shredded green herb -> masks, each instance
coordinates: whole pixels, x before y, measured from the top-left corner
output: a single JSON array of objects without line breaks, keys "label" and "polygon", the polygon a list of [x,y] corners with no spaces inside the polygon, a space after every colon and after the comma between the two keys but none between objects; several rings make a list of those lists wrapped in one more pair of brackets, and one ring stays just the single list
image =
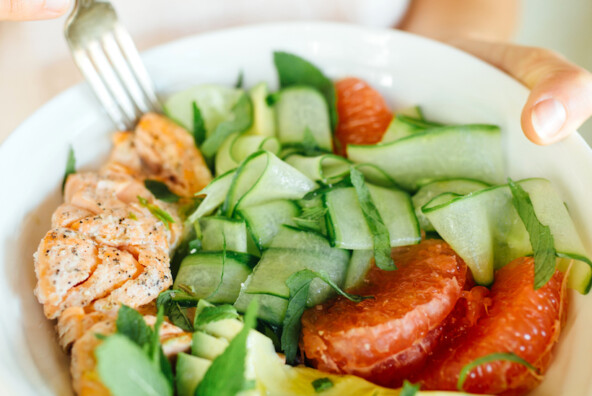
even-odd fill
[{"label": "shredded green herb", "polygon": [[224,319],[239,319],[239,314],[233,306],[228,304],[221,305],[212,307],[205,307],[195,318],[195,322],[194,326],[197,328],[211,322],[215,322]]},{"label": "shredded green herb", "polygon": [[364,175],[356,168],[352,168],[350,173],[351,177],[351,182],[356,191],[358,200],[364,217],[372,235],[373,243],[374,256],[377,267],[384,270],[395,270],[396,268],[391,256],[390,236],[389,232],[380,215],[373,201],[364,179]]},{"label": "shredded green herb", "polygon": [[134,220],[138,220],[138,219],[135,213],[134,213],[130,211],[128,215],[128,216],[130,219],[136,221]]},{"label": "shredded green herb", "polygon": [[400,393],[399,396],[415,396],[419,390],[420,388],[420,384],[413,384],[410,382],[406,380],[404,380],[402,388]]},{"label": "shredded green herb", "polygon": [[207,137],[201,146],[201,150],[205,157],[210,158],[214,156],[225,139],[234,132],[242,132],[251,127],[253,120],[253,109],[251,101],[248,95],[243,93],[231,110],[231,114],[228,119],[219,124],[209,137]]},{"label": "shredded green herb", "polygon": [[234,86],[235,86],[235,88],[239,89],[243,88],[244,80],[244,71],[241,69],[239,72],[237,79]]},{"label": "shredded green herb", "polygon": [[555,271],[557,254],[554,245],[554,239],[549,227],[541,223],[537,217],[529,194],[518,184],[508,178],[508,185],[512,194],[512,202],[528,233],[534,256],[534,289],[537,290],[546,284],[551,278]]},{"label": "shredded green herb", "polygon": [[68,155],[66,163],[66,167],[64,176],[61,189],[63,194],[65,186],[69,175],[76,173],[76,161],[74,152],[72,146],[69,147]]},{"label": "shredded green herb", "polygon": [[334,385],[331,379],[330,379],[326,377],[322,377],[324,378],[319,378],[312,381],[311,384],[313,387],[316,393],[320,393],[333,387]]},{"label": "shredded green herb", "polygon": [[354,302],[359,302],[372,297],[368,296],[359,296],[350,294],[342,290],[323,272],[317,272],[305,269],[292,274],[285,282],[289,289],[289,299],[285,317],[283,321],[283,330],[281,338],[281,346],[286,356],[287,362],[291,364],[295,361],[301,327],[300,319],[306,307],[309,292],[310,284],[314,279],[318,278],[322,280],[334,289],[337,293]]},{"label": "shredded green herb", "polygon": [[200,147],[206,138],[206,130],[205,121],[199,108],[197,102],[193,101],[192,104],[193,128],[193,136],[196,147]]},{"label": "shredded green herb", "polygon": [[207,371],[203,379],[199,384],[195,392],[195,396],[234,396],[243,390],[252,388],[254,383],[245,379],[245,374],[247,350],[247,340],[250,330],[255,327],[258,308],[257,300],[253,299],[248,307],[244,319],[244,324],[241,330],[230,342],[224,352],[215,359]]},{"label": "shredded green herb", "polygon": [[154,195],[156,199],[169,203],[175,203],[179,201],[180,197],[171,191],[166,184],[158,180],[146,179],[144,182],[145,187]]},{"label": "shredded green herb", "polygon": [[495,361],[503,360],[521,364],[528,368],[531,371],[539,375],[538,369],[528,362],[520,357],[513,353],[493,353],[474,360],[463,367],[460,372],[457,384],[457,389],[462,392],[463,390],[464,384],[470,371],[480,365]]},{"label": "shredded green herb", "polygon": [[159,220],[170,230],[170,224],[175,223],[175,222],[171,215],[156,205],[149,203],[148,200],[138,195],[138,200],[141,206],[147,208],[153,216]]}]

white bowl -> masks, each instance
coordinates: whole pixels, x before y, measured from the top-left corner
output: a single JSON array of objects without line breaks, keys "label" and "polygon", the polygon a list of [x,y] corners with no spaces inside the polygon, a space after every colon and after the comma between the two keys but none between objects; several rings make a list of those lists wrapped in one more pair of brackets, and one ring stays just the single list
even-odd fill
[{"label": "white bowl", "polygon": [[[393,107],[421,104],[428,118],[445,122],[477,122],[494,123],[501,126],[509,176],[515,179],[538,176],[549,178],[560,191],[569,208],[588,250],[592,251],[592,211],[589,200],[592,195],[592,151],[577,133],[552,147],[539,147],[529,142],[520,131],[520,112],[528,91],[502,72],[462,52],[433,41],[397,31],[371,29],[331,23],[288,23],[234,29],[191,37],[146,52],[144,59],[160,93],[164,94],[203,82],[232,84],[243,69],[247,86],[264,79],[276,85],[276,77],[272,62],[272,50],[284,50],[296,53],[312,61],[333,78],[351,75],[361,77],[380,90]],[[32,256],[39,241],[50,227],[50,216],[61,200],[60,188],[68,147],[71,143],[75,150],[79,167],[92,169],[102,162],[110,148],[109,134],[114,128],[84,83],[62,93],[40,109],[18,128],[0,148],[0,302],[0,393],[10,395],[71,395],[68,359],[57,345],[52,322],[46,320],[33,294],[35,279]],[[574,294],[568,321],[559,344],[556,358],[542,385],[534,391],[533,395],[592,395],[592,338],[588,335],[592,324],[592,306],[590,298]]]}]

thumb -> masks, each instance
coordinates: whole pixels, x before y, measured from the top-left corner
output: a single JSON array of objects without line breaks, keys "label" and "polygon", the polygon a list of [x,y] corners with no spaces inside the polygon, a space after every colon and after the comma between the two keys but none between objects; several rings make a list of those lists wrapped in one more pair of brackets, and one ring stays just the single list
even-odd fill
[{"label": "thumb", "polygon": [[69,4],[69,0],[0,0],[0,21],[20,21],[31,20],[48,19],[58,17],[62,15],[67,11]]},{"label": "thumb", "polygon": [[556,142],[566,137],[575,130],[592,115],[592,75],[588,71],[569,62],[559,55],[549,50],[502,43],[496,43],[468,40],[458,40],[451,43],[457,47],[470,53],[506,72],[532,90],[522,111],[521,122],[522,128],[527,138],[535,143],[544,145]]}]

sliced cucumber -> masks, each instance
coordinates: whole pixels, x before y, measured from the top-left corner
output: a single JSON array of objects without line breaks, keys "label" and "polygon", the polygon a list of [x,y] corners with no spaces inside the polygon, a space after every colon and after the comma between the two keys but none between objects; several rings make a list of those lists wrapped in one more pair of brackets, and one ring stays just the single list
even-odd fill
[{"label": "sliced cucumber", "polygon": [[283,89],[279,93],[279,98],[275,105],[277,118],[277,124],[278,138],[283,145],[301,145],[304,139],[306,129],[309,129],[319,148],[331,152],[333,151],[331,127],[327,102],[320,92],[310,87],[298,86]]},{"label": "sliced cucumber", "polygon": [[300,199],[308,192],[315,188],[316,184],[296,169],[282,161],[273,154],[266,151],[260,151],[247,158],[237,170],[223,209],[226,215],[232,215],[236,209],[240,209],[279,199]]},{"label": "sliced cucumber", "polygon": [[396,111],[397,116],[401,115],[413,118],[424,121],[425,119],[421,107],[416,105],[416,106],[409,107]]},{"label": "sliced cucumber", "polygon": [[205,359],[190,355],[181,352],[177,355],[175,380],[177,393],[178,396],[194,396],[195,390],[205,375],[211,364],[210,360]]},{"label": "sliced cucumber", "polygon": [[373,252],[372,250],[353,250],[347,272],[346,279],[344,285],[344,289],[347,290],[353,289],[362,285],[367,273],[372,266]]},{"label": "sliced cucumber", "polygon": [[[446,200],[443,204],[438,196],[421,209],[442,237],[463,259],[471,269],[474,279],[481,284],[488,284],[492,282],[494,269],[499,268],[516,258],[532,254],[529,236],[512,203],[512,195],[507,184],[478,191],[465,196]],[[555,248],[558,253],[571,256],[575,259],[570,272],[568,285],[582,293],[589,292],[592,275],[592,270],[588,264],[587,253],[565,206],[550,182],[544,179],[528,179],[518,182],[529,194],[538,219],[543,224],[549,226],[554,238]],[[565,266],[568,260],[561,259],[559,263],[560,267]]]},{"label": "sliced cucumber", "polygon": [[283,225],[275,237],[274,237],[269,245],[269,248],[294,248],[303,249],[312,252],[319,253],[323,253],[325,252],[330,254],[331,246],[328,240],[322,235],[316,232],[308,230],[304,230],[291,226]]},{"label": "sliced cucumber", "polygon": [[231,187],[234,176],[234,170],[218,176],[207,185],[206,187],[196,194],[196,196],[206,196],[194,212],[189,216],[188,221],[194,223],[200,218],[213,212],[223,203]]},{"label": "sliced cucumber", "polygon": [[206,217],[199,219],[199,223],[201,231],[202,251],[221,251],[223,250],[246,253],[247,251],[247,232],[245,222],[239,220],[216,216],[212,217]]},{"label": "sliced cucumber", "polygon": [[217,174],[221,174],[230,170],[237,168],[243,160],[256,151],[263,150],[269,151],[277,155],[281,149],[281,145],[277,138],[260,135],[254,135],[242,134],[237,132],[227,137],[220,147],[216,155],[215,164]]},{"label": "sliced cucumber", "polygon": [[205,123],[207,136],[211,134],[221,122],[228,118],[234,105],[240,97],[242,90],[230,88],[225,86],[206,84],[193,87],[183,91],[174,94],[169,97],[164,104],[164,110],[168,117],[174,120],[189,131],[193,131],[193,102],[195,102],[199,108]]},{"label": "sliced cucumber", "polygon": [[397,116],[393,118],[381,140],[381,143],[386,143],[394,141],[414,134],[420,132],[424,131],[427,129],[426,125],[423,121],[409,117],[397,114]]},{"label": "sliced cucumber", "polygon": [[[373,241],[371,233],[359,204],[355,188],[337,188],[327,193],[324,198],[324,202],[327,209],[327,226],[329,235],[334,246],[345,249],[360,250],[369,250],[373,248]],[[367,184],[374,203],[380,214],[382,219],[388,230],[392,247],[418,243],[421,237],[416,217],[408,194],[400,190],[388,189]]]},{"label": "sliced cucumber", "polygon": [[422,186],[412,198],[412,200],[419,223],[421,228],[426,231],[435,231],[435,230],[425,215],[421,212],[421,207],[440,194],[448,192],[463,195],[489,187],[488,184],[477,180],[467,179],[449,179],[428,183]]},{"label": "sliced cucumber", "polygon": [[[216,337],[231,341],[242,328],[243,324],[239,319],[223,319],[196,326],[196,330],[200,330]],[[213,307],[214,305],[202,299],[198,303],[195,315],[199,315],[206,307]]]},{"label": "sliced cucumber", "polygon": [[365,164],[357,164],[356,167],[359,171],[363,173],[366,181],[375,185],[383,187],[396,188],[400,188],[394,180],[379,167],[375,165],[371,164],[363,163]]},{"label": "sliced cucumber", "polygon": [[242,284],[251,272],[251,267],[256,259],[252,256],[247,254],[227,251],[225,255],[223,252],[200,252],[186,257],[182,262],[173,287],[178,289],[180,284],[191,288],[197,298],[205,298],[212,302],[223,303],[233,303],[236,299],[238,295]]},{"label": "sliced cucumber", "polygon": [[[262,256],[261,260],[243,286],[234,307],[243,313],[250,301],[254,298],[258,299],[260,306],[259,317],[275,324],[281,324],[287,307],[289,292],[285,282],[291,274],[304,269],[310,269],[316,271],[324,271],[337,286],[342,286],[345,278],[349,256],[349,252],[338,249],[332,249],[324,254],[301,249],[277,249],[273,248],[265,251]],[[307,306],[313,306],[325,300],[332,295],[333,290],[320,279],[314,279],[310,286]]]},{"label": "sliced cucumber", "polygon": [[300,214],[300,209],[293,201],[283,200],[278,200],[262,204],[248,207],[237,211],[237,216],[245,220],[250,233],[255,243],[260,250],[267,248],[269,244],[280,229],[283,224],[291,225],[295,225],[293,219]]},{"label": "sliced cucumber", "polygon": [[352,163],[343,157],[331,154],[327,154],[313,157],[308,157],[296,154],[287,157],[285,161],[292,166],[300,171],[311,179],[311,180],[327,182],[344,177],[348,174]]},{"label": "sliced cucumber", "polygon": [[491,125],[466,125],[460,126],[443,127],[419,133],[390,143],[379,145],[349,145],[347,149],[349,159],[357,163],[368,163],[373,164],[381,168],[400,185],[405,189],[414,190],[420,185],[432,180],[448,178],[471,178],[494,184],[504,183],[504,170],[501,146],[501,135],[499,127]]},{"label": "sliced cucumber", "polygon": [[201,331],[197,331],[193,333],[191,351],[193,355],[204,359],[213,360],[225,350],[229,343],[226,339],[223,339],[213,336]]},{"label": "sliced cucumber", "polygon": [[275,136],[276,128],[275,114],[272,107],[269,106],[267,102],[267,97],[269,94],[268,86],[266,82],[261,82],[253,87],[249,92],[249,95],[253,104],[253,124],[251,129],[246,133],[250,135],[258,135],[267,137],[271,137]]}]

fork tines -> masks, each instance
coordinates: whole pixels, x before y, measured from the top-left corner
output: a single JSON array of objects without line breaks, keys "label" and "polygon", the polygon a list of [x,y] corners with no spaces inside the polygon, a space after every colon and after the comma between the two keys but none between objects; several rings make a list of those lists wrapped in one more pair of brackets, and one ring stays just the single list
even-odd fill
[{"label": "fork tines", "polygon": [[160,105],[156,96],[152,82],[135,46],[129,34],[118,21],[114,10],[110,3],[103,1],[80,0],[76,5],[66,24],[65,35],[76,63],[110,117],[120,130],[132,129],[136,121],[143,113],[160,110]]}]

